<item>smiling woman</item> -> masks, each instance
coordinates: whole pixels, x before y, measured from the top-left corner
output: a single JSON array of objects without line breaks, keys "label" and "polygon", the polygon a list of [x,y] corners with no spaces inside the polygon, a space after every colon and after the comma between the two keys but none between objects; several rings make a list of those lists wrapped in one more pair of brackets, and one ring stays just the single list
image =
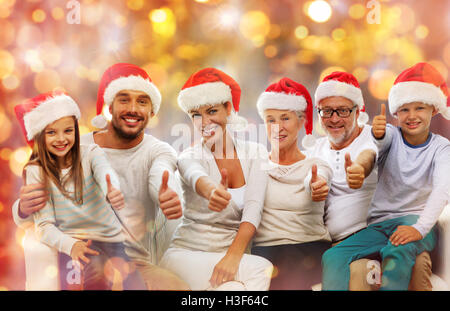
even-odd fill
[{"label": "smiling woman", "polygon": [[241,89],[235,80],[226,74],[214,68],[207,68],[194,73],[187,81],[178,97],[180,107],[191,116],[194,127],[202,133],[202,141],[183,151],[178,158],[178,168],[183,181],[182,185],[185,195],[185,208],[182,222],[177,228],[170,246],[161,260],[161,266],[171,270],[187,282],[192,290],[220,289],[225,290],[268,290],[272,268],[271,263],[262,257],[248,254],[249,244],[259,224],[267,178],[263,163],[267,158],[265,147],[255,143],[233,139],[227,127],[232,119],[236,120],[239,107]]},{"label": "smiling woman", "polygon": [[320,282],[321,274],[321,257],[325,250],[330,247],[330,235],[323,221],[324,213],[324,201],[328,194],[328,181],[331,177],[331,169],[327,163],[315,157],[308,157],[299,150],[298,143],[299,131],[305,128],[307,134],[312,134],[312,102],[310,94],[304,86],[288,78],[283,78],[270,86],[260,96],[257,103],[258,112],[263,119],[266,126],[266,130],[271,144],[269,178],[261,222],[253,242],[252,253],[264,257],[272,262],[274,267],[270,289],[277,290],[310,290],[313,285]]}]

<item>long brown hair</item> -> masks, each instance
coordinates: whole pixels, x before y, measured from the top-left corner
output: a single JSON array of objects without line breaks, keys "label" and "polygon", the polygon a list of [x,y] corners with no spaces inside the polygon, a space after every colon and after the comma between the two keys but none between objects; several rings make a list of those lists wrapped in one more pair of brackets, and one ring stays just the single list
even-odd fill
[{"label": "long brown hair", "polygon": [[[74,121],[75,141],[73,146],[67,155],[70,157],[72,163],[69,172],[63,180],[61,180],[60,169],[55,156],[47,150],[45,140],[45,129],[35,136],[33,150],[29,160],[24,169],[29,165],[36,165],[40,166],[43,177],[43,181],[46,188],[49,188],[49,180],[52,181],[65,197],[79,205],[83,205],[83,182],[84,178],[81,161],[79,128],[77,119],[73,117]],[[66,184],[72,180],[74,184],[74,192],[73,194],[66,190]]]}]

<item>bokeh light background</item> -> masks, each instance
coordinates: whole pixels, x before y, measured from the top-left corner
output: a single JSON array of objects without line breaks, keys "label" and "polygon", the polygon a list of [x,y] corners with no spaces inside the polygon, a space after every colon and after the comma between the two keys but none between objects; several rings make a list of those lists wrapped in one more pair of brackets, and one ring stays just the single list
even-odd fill
[{"label": "bokeh light background", "polygon": [[[435,0],[419,1],[382,0],[378,1],[331,0],[327,1],[262,0],[175,0],[167,1],[121,0],[113,1],[79,0],[81,24],[70,24],[66,21],[72,9],[67,8],[68,0],[0,0],[0,290],[22,290],[25,286],[25,272],[22,247],[23,231],[14,225],[10,209],[22,184],[21,173],[30,153],[14,116],[13,107],[25,99],[56,88],[65,90],[79,103],[82,111],[81,130],[84,134],[94,129],[89,122],[95,114],[96,95],[99,79],[106,68],[116,62],[130,62],[144,67],[161,90],[163,101],[160,113],[150,123],[148,132],[171,143],[177,138],[170,135],[171,125],[190,121],[177,106],[176,99],[179,91],[189,75],[200,68],[212,66],[223,70],[235,78],[241,85],[242,93],[240,114],[253,123],[261,123],[255,108],[256,98],[271,83],[285,75],[304,84],[312,95],[322,76],[339,69],[352,72],[360,81],[366,104],[366,109],[372,119],[386,99],[395,78],[402,70],[420,61],[427,61],[433,64],[448,81],[450,62],[450,1]],[[432,131],[450,139],[449,123],[439,115],[432,120]],[[376,7],[369,7],[374,3],[380,7],[379,24],[369,22]],[[323,134],[315,121],[315,135]]]}]

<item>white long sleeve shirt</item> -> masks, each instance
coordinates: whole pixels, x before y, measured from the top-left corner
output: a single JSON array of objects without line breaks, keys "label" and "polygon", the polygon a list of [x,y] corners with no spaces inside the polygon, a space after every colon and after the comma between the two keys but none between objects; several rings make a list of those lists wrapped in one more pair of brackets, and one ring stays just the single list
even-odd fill
[{"label": "white long sleeve shirt", "polygon": [[[268,171],[269,179],[266,194],[262,219],[253,243],[254,246],[270,246],[288,244],[303,243],[315,241],[331,241],[328,230],[324,223],[324,208],[325,202],[314,202],[308,189],[311,176],[311,168],[313,164],[317,165],[320,176],[329,181],[332,176],[332,170],[326,162],[317,158],[307,158],[290,165],[282,165],[270,162],[272,168]],[[309,180],[305,185],[305,180],[309,175]]]},{"label": "white long sleeve shirt", "polygon": [[332,150],[329,140],[325,137],[318,139],[314,147],[304,152],[310,157],[316,157],[327,162],[333,171],[330,190],[327,198],[325,202],[325,222],[333,241],[338,241],[343,239],[357,231],[366,227],[368,211],[377,183],[377,167],[374,168],[369,176],[364,181],[363,186],[359,189],[352,189],[347,185],[345,166],[345,154],[349,153],[352,160],[355,160],[360,153],[365,150],[372,150],[378,154],[378,149],[372,141],[371,126],[365,124],[360,134],[349,146],[340,150]]},{"label": "white long sleeve shirt", "polygon": [[[46,244],[70,256],[73,245],[78,241],[86,239],[107,242],[124,242],[124,237],[121,226],[111,206],[106,200],[107,191],[106,178],[107,173],[111,178],[111,182],[115,188],[121,190],[116,174],[107,161],[104,152],[96,145],[80,146],[84,181],[83,196],[83,205],[78,205],[64,196],[54,184],[50,182],[49,200],[44,208],[33,214],[36,230],[41,241]],[[27,184],[39,183],[44,182],[40,167],[36,165],[29,165],[26,169],[26,178]],[[74,191],[73,181],[66,184],[66,190],[70,192]],[[63,179],[70,169],[66,169],[61,172]]]},{"label": "white long sleeve shirt", "polygon": [[[174,229],[181,220],[167,220],[159,207],[159,189],[162,182],[162,174],[166,169],[169,173],[168,186],[172,189],[182,198],[182,193],[179,178],[175,173],[177,160],[176,151],[168,144],[150,135],[145,134],[142,142],[130,149],[120,149],[102,148],[111,166],[117,173],[120,183],[121,190],[125,199],[125,207],[117,212],[125,227],[131,232],[132,238],[128,235],[125,243],[128,256],[132,259],[157,264],[170,243],[170,239]],[[13,216],[17,225],[23,227],[32,222],[33,217],[21,218],[18,214],[18,199],[13,206]],[[81,144],[94,144],[93,132],[81,136]]]},{"label": "white long sleeve shirt", "polygon": [[198,144],[183,151],[179,156],[178,163],[186,203],[182,222],[176,231],[171,246],[195,250],[214,252],[225,252],[233,241],[242,222],[248,222],[258,228],[261,219],[267,182],[267,161],[268,157],[267,150],[260,144],[236,139],[234,142],[236,150],[243,172],[246,184],[244,198],[244,204],[241,210],[232,199],[226,208],[220,212],[211,211],[208,207],[209,201],[197,194],[195,190],[196,183],[200,177],[208,176],[219,185],[221,175],[211,151],[204,145]]}]

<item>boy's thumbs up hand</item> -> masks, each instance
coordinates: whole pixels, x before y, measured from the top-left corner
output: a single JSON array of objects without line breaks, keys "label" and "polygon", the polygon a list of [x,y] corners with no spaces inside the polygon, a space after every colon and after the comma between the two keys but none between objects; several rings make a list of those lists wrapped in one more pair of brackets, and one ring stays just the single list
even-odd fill
[{"label": "boy's thumbs up hand", "polygon": [[381,113],[378,115],[374,117],[372,127],[372,132],[375,138],[380,139],[384,137],[386,129],[386,108],[385,104],[381,104]]}]

